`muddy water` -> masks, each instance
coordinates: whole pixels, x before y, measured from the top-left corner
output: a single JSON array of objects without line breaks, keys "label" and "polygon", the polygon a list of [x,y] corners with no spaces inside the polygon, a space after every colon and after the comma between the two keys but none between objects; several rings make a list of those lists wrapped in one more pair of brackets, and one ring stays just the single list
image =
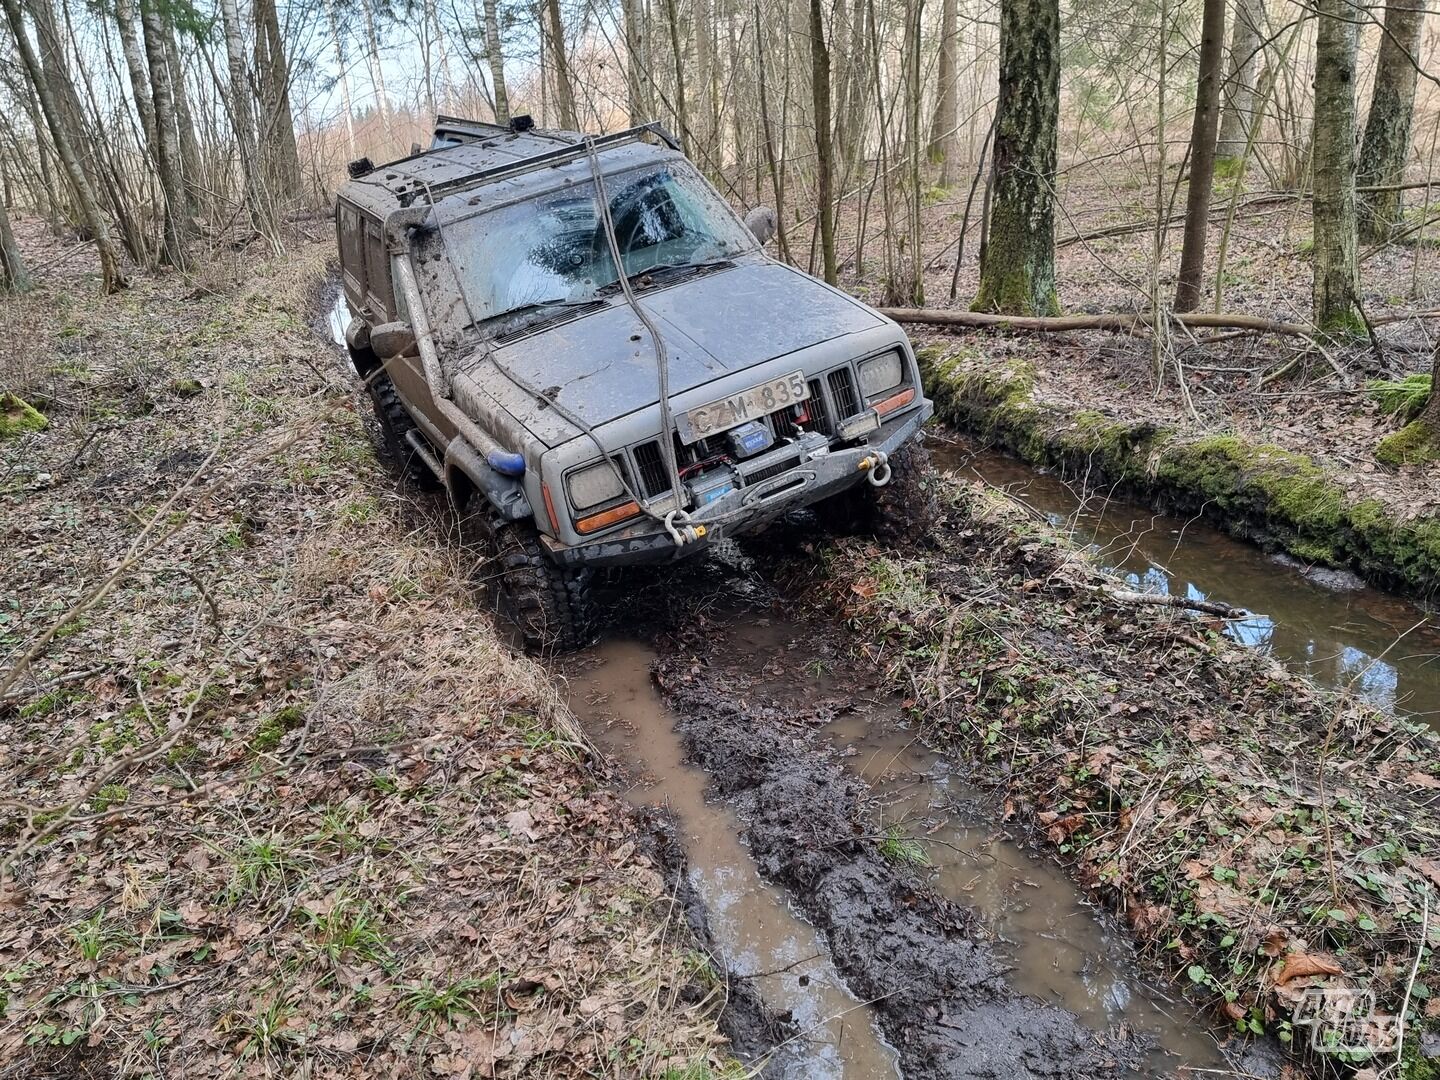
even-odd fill
[{"label": "muddy water", "polygon": [[1141,974],[1131,943],[1115,921],[1086,902],[1058,865],[1021,846],[986,819],[984,798],[942,756],[924,746],[905,726],[894,698],[855,699],[807,651],[805,629],[776,619],[733,624],[728,645],[736,654],[753,656],[755,665],[786,673],[772,688],[778,698],[849,700],[851,707],[826,726],[826,733],[876,796],[876,832],[915,841],[927,864],[923,871],[938,892],[980,913],[999,950],[1013,965],[1009,980],[1019,991],[1064,1007],[1097,1032],[1122,1026],[1149,1037],[1157,1047],[1146,1059],[1147,1075],[1173,1075],[1176,1068],[1228,1070],[1204,1018]]},{"label": "muddy water", "polygon": [[[797,714],[821,700],[841,703],[836,719],[824,729],[853,772],[868,783],[875,796],[876,829],[916,840],[930,865],[921,869],[938,891],[979,913],[999,952],[1014,966],[1008,979],[1018,990],[1070,1010],[1097,1033],[1122,1027],[1149,1037],[1155,1044],[1142,1075],[1174,1075],[1180,1066],[1228,1073],[1205,1020],[1143,975],[1120,926],[1085,902],[1059,867],[1020,846],[986,821],[982,798],[943,758],[922,746],[904,727],[893,698],[868,699],[811,647],[817,634],[806,628],[747,612],[732,616],[714,642],[717,652],[766,676],[767,692],[777,705],[793,704]],[[593,649],[569,678],[570,703],[594,741],[631,776],[630,798],[638,803],[667,803],[680,818],[695,887],[707,907],[713,935],[727,965],[738,973],[779,972],[756,981],[770,1008],[790,1011],[810,1036],[802,1054],[774,1075],[855,1080],[897,1076],[894,1054],[877,1033],[867,1011],[845,988],[827,957],[825,943],[788,905],[782,892],[762,881],[737,835],[739,824],[727,810],[705,801],[706,774],[684,765],[671,713],[650,679],[651,649],[635,642],[611,640]]]},{"label": "muddy water", "polygon": [[1343,572],[1314,570],[1271,555],[1198,522],[1156,514],[1142,506],[1106,497],[1104,490],[1085,492],[1003,455],[980,450],[964,439],[931,443],[937,465],[996,486],[1094,550],[1103,564],[1129,580],[1136,589],[1221,601],[1255,613],[1253,618],[1229,623],[1227,633],[1246,645],[1265,649],[1329,689],[1349,689],[1382,707],[1420,718],[1440,729],[1440,617],[1400,598],[1368,587]]},{"label": "muddy water", "polygon": [[899,1076],[895,1053],[880,1037],[868,1008],[845,988],[815,930],[791,910],[782,891],[763,882],[752,859],[738,838],[739,824],[728,811],[705,800],[706,774],[682,764],[683,754],[669,712],[649,676],[653,651],[639,643],[613,639],[595,648],[568,680],[570,705],[598,746],[625,769],[633,785],[626,794],[636,804],[665,804],[675,813],[688,856],[691,884],[704,904],[720,960],[735,975],[749,976],[770,1010],[790,1013],[801,1033],[795,1044],[781,1050],[767,1075],[794,1080],[890,1080]]}]

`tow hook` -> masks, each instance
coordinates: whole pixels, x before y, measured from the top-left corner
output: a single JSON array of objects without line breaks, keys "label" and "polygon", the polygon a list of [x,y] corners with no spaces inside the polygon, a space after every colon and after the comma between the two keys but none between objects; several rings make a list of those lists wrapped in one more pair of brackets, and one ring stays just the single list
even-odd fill
[{"label": "tow hook", "polygon": [[883,451],[877,451],[872,454],[862,458],[858,464],[859,469],[866,472],[868,482],[876,487],[882,487],[888,484],[893,476],[888,461],[888,454]]},{"label": "tow hook", "polygon": [[[688,543],[694,542],[704,537],[707,532],[707,527],[703,524],[689,524],[688,515],[683,511],[671,510],[663,520],[664,527],[677,547],[681,547]],[[677,516],[680,521],[679,528],[676,524]]]}]

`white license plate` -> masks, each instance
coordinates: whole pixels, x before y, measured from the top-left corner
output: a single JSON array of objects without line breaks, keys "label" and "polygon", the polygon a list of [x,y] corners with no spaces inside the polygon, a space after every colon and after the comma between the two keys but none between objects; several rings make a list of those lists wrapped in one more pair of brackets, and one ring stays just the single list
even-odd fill
[{"label": "white license plate", "polygon": [[688,411],[684,416],[689,432],[681,431],[682,438],[688,443],[729,429],[747,421],[799,403],[809,398],[810,390],[802,371],[796,371],[776,379],[764,382],[735,395],[714,401]]}]

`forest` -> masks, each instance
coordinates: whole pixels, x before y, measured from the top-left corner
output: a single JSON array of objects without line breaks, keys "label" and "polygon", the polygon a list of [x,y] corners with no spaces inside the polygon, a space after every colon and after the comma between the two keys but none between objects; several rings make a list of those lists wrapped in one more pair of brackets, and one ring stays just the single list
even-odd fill
[{"label": "forest", "polygon": [[[781,1078],[1208,1076],[1428,1080],[1440,1074],[1440,27],[1426,0],[786,0],[322,0],[0,0],[0,960],[0,1078],[275,1076]],[[523,649],[493,610],[515,568],[421,469],[377,391],[388,364],[361,365],[336,209],[347,185],[444,153],[437,117],[508,138],[602,136],[653,122],[742,221],[773,221],[754,258],[799,270],[899,325],[933,416],[912,453],[925,465],[898,518],[864,530],[810,512],[686,559],[595,572],[595,630],[575,653]],[[723,332],[747,344],[781,329],[741,310]]]}]

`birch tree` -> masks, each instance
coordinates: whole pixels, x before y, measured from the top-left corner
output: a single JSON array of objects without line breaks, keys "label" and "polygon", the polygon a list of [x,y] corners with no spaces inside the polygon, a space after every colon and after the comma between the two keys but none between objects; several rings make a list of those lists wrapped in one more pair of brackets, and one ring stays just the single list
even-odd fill
[{"label": "birch tree", "polygon": [[496,123],[508,124],[510,119],[509,99],[505,76],[497,0],[484,0],[483,6],[486,49],[486,57],[490,70]]},{"label": "birch tree", "polygon": [[108,294],[127,284],[119,253],[112,239],[108,222],[100,210],[94,188],[82,165],[75,144],[82,133],[74,129],[62,112],[42,69],[41,62],[25,26],[19,0],[0,0],[13,36],[22,65],[30,82],[58,157],[77,200],[82,220],[96,247],[101,272],[102,288]]}]

